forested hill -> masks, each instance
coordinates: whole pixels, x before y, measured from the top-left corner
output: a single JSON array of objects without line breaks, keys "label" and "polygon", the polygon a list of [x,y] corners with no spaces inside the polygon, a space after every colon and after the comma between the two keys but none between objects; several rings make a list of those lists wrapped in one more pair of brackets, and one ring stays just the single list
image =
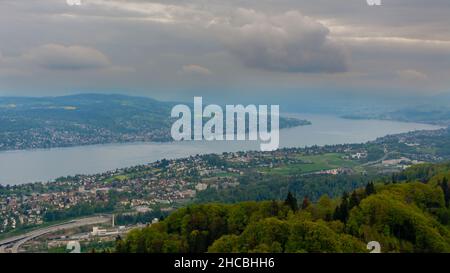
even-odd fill
[{"label": "forested hill", "polygon": [[[114,94],[81,94],[72,96],[50,97],[0,97],[0,150],[12,150],[61,147],[97,144],[148,141],[171,141],[170,128],[174,120],[170,118],[171,110],[176,103],[159,101],[145,97],[137,97]],[[309,124],[306,120],[280,117],[280,128],[284,128]]]},{"label": "forested hill", "polygon": [[81,94],[76,95],[57,97],[40,97],[36,98],[22,97],[0,97],[0,150],[62,147],[71,146],[119,142],[149,140],[159,141],[168,139],[170,131],[170,114],[171,104],[147,98],[135,97],[120,95]]},{"label": "forested hill", "polygon": [[312,205],[306,197],[298,200],[291,194],[283,201],[243,202],[229,205],[221,204],[209,204],[193,205],[178,210],[159,223],[146,228],[130,232],[126,238],[117,240],[116,245],[117,252],[368,252],[366,246],[369,241],[378,241],[381,245],[381,252],[450,252],[450,214],[449,203],[450,195],[448,183],[450,176],[450,163],[437,165],[424,165],[416,166],[394,177],[390,183],[369,183],[365,188],[361,188],[334,200],[324,196]]}]

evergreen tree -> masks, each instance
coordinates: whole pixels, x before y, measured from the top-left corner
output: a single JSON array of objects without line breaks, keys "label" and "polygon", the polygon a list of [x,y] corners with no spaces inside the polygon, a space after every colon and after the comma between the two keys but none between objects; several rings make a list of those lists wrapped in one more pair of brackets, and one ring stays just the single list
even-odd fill
[{"label": "evergreen tree", "polygon": [[307,196],[305,196],[302,203],[301,209],[306,209],[310,204],[310,202]]},{"label": "evergreen tree", "polygon": [[270,213],[272,216],[276,216],[278,215],[279,209],[277,201],[273,200],[271,202]]},{"label": "evergreen tree", "polygon": [[336,208],[334,214],[334,219],[342,221],[344,223],[346,223],[348,219],[349,213],[349,208],[348,193],[346,192],[345,191],[342,197],[341,204],[337,207]]},{"label": "evergreen tree", "polygon": [[366,186],[365,190],[366,196],[369,196],[376,193],[375,187],[373,183],[374,182],[369,182]]},{"label": "evergreen tree", "polygon": [[297,200],[293,194],[289,191],[284,203],[286,205],[290,207],[294,212],[298,210],[298,205]]},{"label": "evergreen tree", "polygon": [[335,209],[335,210],[333,214],[333,219],[336,220],[341,220],[342,218],[340,206],[339,204]]},{"label": "evergreen tree", "polygon": [[394,184],[397,183],[397,176],[394,172],[394,174],[392,174],[391,182]]},{"label": "evergreen tree", "polygon": [[358,206],[360,202],[359,196],[357,195],[356,191],[353,191],[352,195],[350,196],[349,205],[349,209],[353,209],[351,208]]},{"label": "evergreen tree", "polygon": [[440,184],[440,185],[443,191],[444,195],[445,203],[446,207],[449,207],[450,203],[450,190],[448,185],[448,181],[446,177],[445,176]]}]

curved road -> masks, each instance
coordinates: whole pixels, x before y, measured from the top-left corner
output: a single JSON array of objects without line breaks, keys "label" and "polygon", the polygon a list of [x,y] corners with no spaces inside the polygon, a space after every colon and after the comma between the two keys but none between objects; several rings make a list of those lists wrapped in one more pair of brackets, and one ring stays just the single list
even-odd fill
[{"label": "curved road", "polygon": [[112,221],[110,216],[96,216],[74,220],[64,223],[57,225],[51,226],[44,228],[35,230],[22,235],[11,237],[0,241],[0,253],[5,253],[8,248],[10,252],[15,253],[19,252],[20,247],[25,243],[31,240],[46,234],[51,233],[62,230],[74,228],[84,226],[104,223]]}]

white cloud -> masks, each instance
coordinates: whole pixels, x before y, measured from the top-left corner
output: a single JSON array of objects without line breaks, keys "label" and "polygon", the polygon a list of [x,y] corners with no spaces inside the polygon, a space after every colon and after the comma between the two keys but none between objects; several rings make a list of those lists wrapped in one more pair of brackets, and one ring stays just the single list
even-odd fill
[{"label": "white cloud", "polygon": [[420,81],[427,80],[428,78],[428,77],[425,73],[412,69],[408,69],[404,70],[400,70],[396,72],[399,77],[406,80],[415,80]]},{"label": "white cloud", "polygon": [[107,18],[119,18],[125,20],[135,20],[162,23],[181,23],[186,22],[191,23],[195,21],[205,20],[205,18],[210,16],[209,12],[196,8],[192,7],[189,3],[183,4],[180,3],[172,4],[167,1],[160,3],[156,1],[117,0],[89,0],[84,3],[85,8],[78,10],[72,10],[79,16],[91,16]]},{"label": "white cloud", "polygon": [[329,31],[325,26],[311,18],[303,15],[297,11],[291,11],[276,15],[270,15],[247,9],[239,9],[229,22],[216,24],[212,26],[220,30],[221,38],[231,53],[249,67],[272,71],[315,73],[326,73],[345,72],[348,67],[348,57],[342,46],[329,38]]},{"label": "white cloud", "polygon": [[212,73],[208,68],[198,65],[194,64],[190,64],[188,65],[184,65],[182,68],[182,72],[187,74],[204,75],[211,75]]},{"label": "white cloud", "polygon": [[[66,46],[58,44],[47,44],[29,49],[19,55],[13,56],[5,56],[0,54],[0,76],[4,78],[11,76],[24,76],[30,79],[34,76],[39,78],[42,77],[48,77],[58,72],[66,72],[69,77],[78,78],[87,73],[93,75],[110,75],[114,77],[118,75],[122,76],[127,75],[136,71],[134,67],[113,64],[109,58],[103,53],[95,48],[76,45]],[[56,78],[52,76],[51,81],[56,81],[61,80],[60,75]],[[77,71],[78,76],[74,76]]]}]

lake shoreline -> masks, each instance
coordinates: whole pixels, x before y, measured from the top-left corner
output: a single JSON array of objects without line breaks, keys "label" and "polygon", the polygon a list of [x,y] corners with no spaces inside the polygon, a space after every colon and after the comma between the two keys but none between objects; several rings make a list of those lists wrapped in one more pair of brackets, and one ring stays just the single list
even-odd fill
[{"label": "lake shoreline", "polygon": [[[143,165],[163,159],[174,159],[187,157],[198,154],[207,154],[229,152],[259,150],[258,142],[244,141],[235,141],[231,142],[221,141],[208,142],[204,141],[191,141],[187,142],[134,142],[87,145],[70,147],[43,149],[0,151],[0,184],[7,185],[23,184],[52,181],[59,177],[72,176],[78,174],[90,175],[138,165]],[[388,135],[419,130],[437,130],[443,128],[426,124],[394,122],[390,121],[358,120],[349,120],[334,116],[305,114],[294,114],[311,121],[313,125],[288,128],[280,130],[280,148],[301,148],[315,145],[320,146],[342,144],[364,143]]]}]

